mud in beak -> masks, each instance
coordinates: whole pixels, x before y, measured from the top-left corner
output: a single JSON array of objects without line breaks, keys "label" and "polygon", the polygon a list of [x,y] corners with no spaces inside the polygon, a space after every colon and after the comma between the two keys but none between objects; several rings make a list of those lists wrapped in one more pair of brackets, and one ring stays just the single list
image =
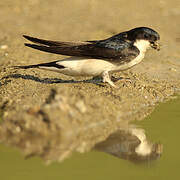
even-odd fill
[{"label": "mud in beak", "polygon": [[151,47],[157,50],[158,52],[160,49],[160,45],[158,41],[153,41],[155,42],[151,42]]}]

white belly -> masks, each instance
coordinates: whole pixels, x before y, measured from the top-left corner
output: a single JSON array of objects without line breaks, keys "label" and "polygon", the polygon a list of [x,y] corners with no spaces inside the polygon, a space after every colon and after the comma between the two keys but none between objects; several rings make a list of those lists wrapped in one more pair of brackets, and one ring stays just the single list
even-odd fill
[{"label": "white belly", "polygon": [[115,68],[116,68],[116,66],[110,62],[99,59],[88,59],[76,57],[72,57],[70,58],[69,58],[59,61],[57,64],[61,65],[67,68],[61,69],[58,71],[60,72],[67,75],[76,76],[96,76],[101,74],[105,71],[110,71]]}]

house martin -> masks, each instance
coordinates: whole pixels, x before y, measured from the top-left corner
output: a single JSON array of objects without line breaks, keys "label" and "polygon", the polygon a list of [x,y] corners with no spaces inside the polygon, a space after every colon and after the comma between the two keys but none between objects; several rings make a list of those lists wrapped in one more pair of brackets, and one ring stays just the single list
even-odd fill
[{"label": "house martin", "polygon": [[80,42],[71,42],[51,41],[32,37],[25,35],[23,35],[24,38],[34,43],[34,44],[25,43],[25,46],[33,48],[42,51],[69,56],[71,57],[61,60],[51,62],[32,65],[22,66],[14,66],[17,68],[27,69],[32,68],[36,68],[49,70],[61,73],[66,75],[73,76],[100,76],[103,78],[103,82],[108,82],[111,86],[116,87],[112,80],[110,76],[112,73],[126,70],[141,62],[145,55],[146,50],[150,47],[160,51],[160,46],[158,42],[160,39],[160,35],[154,30],[150,28],[146,27],[138,27],[128,31],[122,32],[109,38],[103,40],[99,40]]}]

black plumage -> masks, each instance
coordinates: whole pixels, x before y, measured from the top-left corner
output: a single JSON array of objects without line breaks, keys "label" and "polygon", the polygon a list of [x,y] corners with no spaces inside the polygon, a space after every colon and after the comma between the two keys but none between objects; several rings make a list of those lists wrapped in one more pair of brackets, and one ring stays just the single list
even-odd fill
[{"label": "black plumage", "polygon": [[31,44],[25,43],[25,47],[26,46],[43,51],[47,52],[52,53],[70,56],[84,57],[100,59],[107,59],[113,61],[118,61],[122,59],[124,60],[122,61],[128,60],[126,61],[133,59],[131,58],[135,58],[139,53],[139,50],[134,46],[130,43],[120,38],[121,39],[115,40],[108,40],[92,42],[75,43],[67,42],[63,42],[49,41],[31,37],[29,36],[23,36],[27,39],[33,42],[40,44],[40,45],[35,44]]}]

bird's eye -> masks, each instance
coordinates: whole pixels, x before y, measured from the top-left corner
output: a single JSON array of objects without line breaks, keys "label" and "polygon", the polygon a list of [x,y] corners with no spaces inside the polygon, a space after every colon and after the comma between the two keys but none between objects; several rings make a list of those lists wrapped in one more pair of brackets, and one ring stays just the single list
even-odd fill
[{"label": "bird's eye", "polygon": [[144,34],[144,37],[145,39],[149,39],[149,35],[148,34]]}]

